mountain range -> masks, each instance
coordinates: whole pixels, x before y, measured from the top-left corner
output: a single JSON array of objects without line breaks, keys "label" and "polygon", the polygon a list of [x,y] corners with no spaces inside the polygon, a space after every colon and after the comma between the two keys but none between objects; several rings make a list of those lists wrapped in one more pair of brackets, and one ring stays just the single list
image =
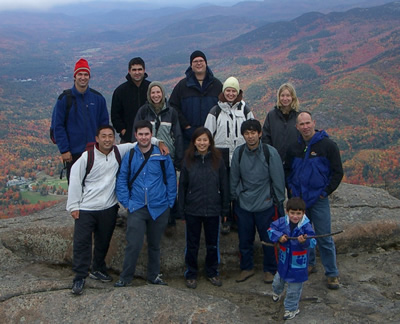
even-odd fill
[{"label": "mountain range", "polygon": [[[400,196],[399,169],[399,144],[400,134],[398,130],[400,98],[400,2],[372,1],[367,3],[385,3],[374,7],[355,7],[356,2],[347,2],[349,10],[335,11],[326,7],[319,11],[310,10],[310,5],[322,2],[310,1],[290,6],[285,0],[274,5],[271,1],[240,3],[230,7],[204,5],[189,9],[176,7],[153,9],[138,6],[138,10],[123,8],[119,10],[93,10],[92,16],[82,9],[82,15],[72,14],[71,7],[41,13],[23,12],[0,12],[0,147],[2,154],[0,161],[0,191],[10,176],[31,173],[41,167],[48,172],[57,168],[59,157],[55,146],[48,140],[48,130],[52,108],[59,93],[73,84],[72,72],[75,61],[81,57],[88,58],[92,71],[91,86],[103,93],[110,107],[112,91],[124,80],[129,59],[137,55],[144,58],[149,79],[163,81],[169,94],[188,66],[190,53],[199,48],[206,53],[209,65],[217,77],[223,81],[232,74],[238,78],[246,101],[260,120],[274,107],[277,87],[288,80],[295,85],[302,109],[312,111],[319,129],[325,129],[340,147],[344,164],[346,182],[372,185],[389,189],[395,196]],[[336,6],[345,6],[345,1],[336,1]],[[306,12],[296,16],[295,12]]]}]

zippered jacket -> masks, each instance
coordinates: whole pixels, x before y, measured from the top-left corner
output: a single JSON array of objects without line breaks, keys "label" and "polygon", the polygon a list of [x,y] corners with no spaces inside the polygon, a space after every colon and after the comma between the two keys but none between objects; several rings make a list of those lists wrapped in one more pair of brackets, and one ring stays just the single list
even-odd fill
[{"label": "zippered jacket", "polygon": [[148,87],[151,82],[147,80],[147,73],[145,73],[144,78],[138,88],[135,83],[134,83],[129,73],[126,76],[127,81],[118,86],[114,91],[112,98],[111,111],[111,119],[113,126],[119,134],[124,129],[126,129],[126,133],[122,136],[120,134],[122,140],[129,142],[132,140],[134,120],[139,109],[147,100],[147,95]]},{"label": "zippered jacket", "polygon": [[[193,131],[197,128],[204,125],[204,123],[211,108],[217,104],[218,100],[218,96],[222,90],[222,83],[216,78],[214,76],[210,68],[207,65],[206,75],[201,86],[190,66],[185,72],[186,77],[180,80],[174,88],[170,97],[169,104],[178,111],[180,125],[183,130],[183,134],[186,139],[190,141]],[[184,129],[190,124],[191,129]]]},{"label": "zippered jacket", "polygon": [[[210,111],[205,122],[204,127],[209,129],[214,138],[215,146],[219,148],[229,148],[229,166],[231,161],[235,148],[245,143],[245,141],[240,131],[242,123],[248,119],[255,117],[243,100],[240,101],[231,106],[228,102],[218,102],[218,106],[214,106]],[[219,106],[220,112],[216,118],[218,109]]]},{"label": "zippered jacket", "polygon": [[195,160],[189,167],[185,159],[180,174],[179,184],[178,205],[179,214],[184,218],[184,215],[201,216],[227,216],[229,208],[229,191],[227,173],[222,157],[220,160],[219,167],[217,170],[213,168],[211,154],[209,151],[205,156],[195,152]]},{"label": "zippered jacket", "polygon": [[[129,174],[129,154],[126,154],[122,161],[119,174],[117,178],[116,191],[119,202],[132,213],[146,206],[150,214],[155,221],[169,206],[171,209],[175,202],[177,190],[177,184],[175,171],[170,155],[165,156],[161,155],[159,148],[154,146],[151,154],[147,162],[133,183],[130,191],[128,188],[128,184],[142,164],[145,158],[138,145],[134,148],[135,152],[131,162],[131,169]],[[164,184],[163,175],[160,160],[164,160],[166,180],[167,184]]]},{"label": "zippered jacket", "polygon": [[305,201],[307,209],[312,207],[320,196],[326,197],[336,190],[340,183],[343,177],[343,171],[339,148],[336,143],[329,139],[328,134],[324,130],[317,131],[310,141],[308,145],[304,142],[302,136],[299,136],[298,141],[289,148],[285,165],[286,181],[293,197],[300,197]]},{"label": "zippered jacket", "polygon": [[90,142],[95,142],[96,133],[98,128],[103,125],[109,125],[109,115],[107,109],[106,102],[103,96],[98,92],[88,87],[83,94],[78,91],[74,85],[71,90],[74,98],[73,103],[68,115],[66,127],[64,123],[65,119],[67,100],[67,95],[56,101],[55,114],[54,134],[58,148],[61,154],[68,152],[72,154],[80,154],[85,151],[86,144]]},{"label": "zippered jacket", "polygon": [[[301,243],[295,239],[289,240],[284,243],[279,243],[279,256],[278,271],[281,278],[287,282],[291,283],[308,281],[308,266],[309,260],[307,250],[308,248],[312,248],[316,246],[316,239],[312,238],[313,239],[307,239],[305,243]],[[305,214],[294,229],[290,231],[289,217],[287,215],[271,223],[268,233],[269,237],[272,242],[278,242],[280,237],[285,234],[289,237],[297,237],[301,235],[307,234],[307,236],[314,236],[315,234],[310,222]]]}]

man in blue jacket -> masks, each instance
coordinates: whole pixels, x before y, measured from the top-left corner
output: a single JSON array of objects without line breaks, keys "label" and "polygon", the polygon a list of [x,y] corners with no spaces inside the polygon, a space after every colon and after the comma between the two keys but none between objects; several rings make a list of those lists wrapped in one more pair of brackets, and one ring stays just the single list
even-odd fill
[{"label": "man in blue jacket", "polygon": [[[85,151],[87,142],[95,142],[96,131],[100,126],[109,124],[109,117],[104,97],[94,89],[89,88],[90,72],[90,67],[86,60],[82,58],[76,62],[74,70],[74,85],[70,91],[65,91],[58,98],[54,112],[54,136],[63,161],[66,165],[68,182],[72,165],[81,155]],[[68,107],[68,102],[73,105]]]},{"label": "man in blue jacket", "polygon": [[196,50],[190,55],[190,67],[185,71],[186,77],[180,80],[174,88],[170,97],[169,104],[178,111],[179,117],[179,122],[183,132],[184,150],[188,147],[194,130],[199,127],[204,125],[207,116],[211,108],[217,104],[218,100],[218,96],[222,90],[222,84],[218,79],[214,77],[213,73],[207,64],[207,58],[203,52]]},{"label": "man in blue jacket", "polygon": [[170,209],[174,205],[177,189],[175,170],[170,156],[163,156],[158,148],[151,144],[152,126],[148,120],[140,120],[135,125],[135,134],[138,144],[130,154],[126,154],[122,162],[116,185],[116,192],[118,199],[123,206],[128,209],[126,240],[127,240],[123,269],[119,280],[115,283],[114,287],[124,287],[132,282],[137,262],[143,243],[144,237],[146,233],[148,248],[148,260],[147,279],[150,284],[166,285],[160,275],[160,244],[162,235],[168,222]]},{"label": "man in blue jacket", "polygon": [[[331,233],[331,218],[329,201],[328,196],[337,189],[343,177],[343,171],[339,148],[336,143],[329,139],[328,134],[324,131],[319,131],[315,129],[316,122],[312,118],[311,113],[304,111],[299,114],[297,118],[296,127],[299,131],[300,135],[297,143],[291,145],[288,149],[285,166],[286,181],[292,197],[301,197],[306,203],[306,214],[312,223],[316,234],[319,235]],[[338,271],[336,260],[336,253],[334,241],[330,235],[329,237],[318,238],[317,241],[321,259],[328,282],[328,288],[333,289],[339,289]],[[310,264],[309,273],[316,272],[315,263],[315,251],[313,248],[310,252]]]}]

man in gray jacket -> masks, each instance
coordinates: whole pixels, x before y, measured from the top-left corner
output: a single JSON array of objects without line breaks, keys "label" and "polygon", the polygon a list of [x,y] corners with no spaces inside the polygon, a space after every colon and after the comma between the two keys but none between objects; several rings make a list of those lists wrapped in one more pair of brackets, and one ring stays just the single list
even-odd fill
[{"label": "man in gray jacket", "polygon": [[[271,223],[277,215],[276,205],[282,204],[285,198],[285,184],[284,173],[281,159],[276,149],[269,145],[261,143],[261,125],[259,121],[254,119],[249,119],[241,124],[241,131],[246,143],[236,148],[231,161],[230,182],[231,199],[236,201],[235,209],[238,219],[239,248],[241,257],[240,262],[241,273],[236,282],[242,282],[254,275],[253,247],[255,236],[256,228],[262,241],[270,242],[267,231]],[[264,258],[263,262],[264,282],[271,283],[277,268],[274,247],[263,246]]]}]

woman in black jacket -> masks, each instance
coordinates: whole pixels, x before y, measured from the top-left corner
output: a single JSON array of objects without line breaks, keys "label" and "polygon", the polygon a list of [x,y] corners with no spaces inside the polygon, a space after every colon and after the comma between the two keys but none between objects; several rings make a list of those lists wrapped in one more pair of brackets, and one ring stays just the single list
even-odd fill
[{"label": "woman in black jacket", "polygon": [[189,147],[186,152],[180,175],[178,200],[180,216],[186,220],[186,239],[185,262],[188,268],[185,272],[186,284],[188,288],[196,288],[197,284],[198,262],[197,261],[202,225],[204,229],[207,252],[205,263],[206,276],[213,285],[221,287],[222,283],[219,277],[218,267],[220,259],[219,252],[219,235],[220,217],[226,215],[228,211],[229,201],[229,192],[226,168],[220,153],[215,147],[213,138],[210,132],[207,128],[201,127],[194,131]]}]

